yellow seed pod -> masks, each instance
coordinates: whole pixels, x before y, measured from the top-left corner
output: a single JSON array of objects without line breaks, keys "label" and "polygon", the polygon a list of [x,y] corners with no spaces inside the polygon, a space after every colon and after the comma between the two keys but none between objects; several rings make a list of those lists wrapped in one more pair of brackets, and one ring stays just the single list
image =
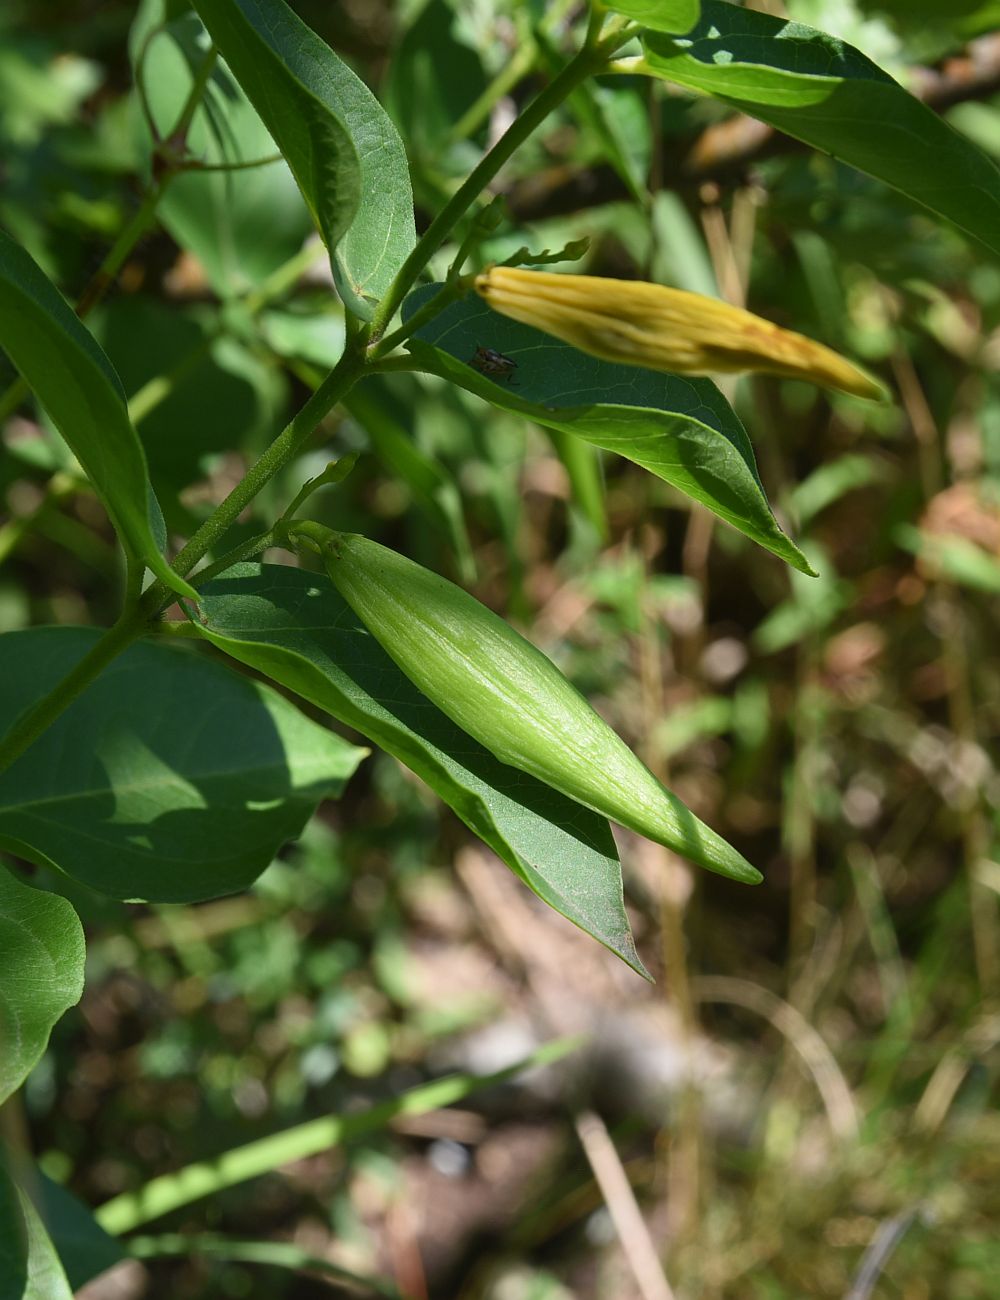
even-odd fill
[{"label": "yellow seed pod", "polygon": [[886,391],[879,382],[829,348],[739,308],[699,294],[649,283],[494,266],[480,273],[474,280],[475,289],[495,311],[557,337],[588,354],[610,361],[669,373],[700,374],[758,371],[807,380],[863,398],[885,401]]}]

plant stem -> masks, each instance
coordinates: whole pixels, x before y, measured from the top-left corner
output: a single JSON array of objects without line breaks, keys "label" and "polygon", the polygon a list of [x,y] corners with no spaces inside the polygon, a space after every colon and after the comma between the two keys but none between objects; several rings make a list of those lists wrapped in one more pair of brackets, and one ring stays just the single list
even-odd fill
[{"label": "plant stem", "polygon": [[[166,165],[132,217],[120,232],[98,268],[80,295],[75,309],[78,316],[84,318],[103,298],[113,283],[126,259],[151,224],[159,203],[173,179],[183,167],[179,157]],[[215,63],[216,53],[213,47],[201,65],[171,133],[175,139],[187,132]],[[17,378],[0,397],[0,421],[6,419],[27,395],[30,389],[23,379]]]},{"label": "plant stem", "polygon": [[471,136],[486,122],[495,106],[532,70],[537,52],[534,42],[530,39],[519,46],[509,61],[454,125],[449,133],[449,142],[457,142]]},{"label": "plant stem", "polygon": [[390,352],[423,325],[438,315],[448,305],[462,296],[464,289],[460,282],[456,281],[445,286],[403,324],[389,335],[385,336],[371,352],[373,358],[380,359]]},{"label": "plant stem", "polygon": [[283,155],[278,152],[264,157],[242,161],[215,163],[204,163],[190,164],[186,169],[200,173],[210,173],[233,172],[254,169],[275,164],[283,161]]},{"label": "plant stem", "polygon": [[[167,158],[153,186],[147,193],[139,208],[121,232],[82,294],[77,305],[77,314],[83,318],[102,299],[117,276],[125,260],[151,223],[158,205],[173,179],[183,168],[183,159],[179,156]],[[217,55],[213,46],[200,65],[171,133],[171,139],[175,141],[185,137],[215,65]]]},{"label": "plant stem", "polygon": [[44,493],[36,506],[29,513],[9,519],[0,528],[0,567],[6,561],[20,542],[22,538],[48,509],[69,497],[86,482],[63,470],[57,470],[45,486]]},{"label": "plant stem", "polygon": [[570,94],[587,77],[603,69],[610,54],[630,37],[626,32],[617,32],[592,47],[582,49],[536,97],[515,120],[496,144],[489,150],[430,224],[404,263],[375,313],[370,327],[370,337],[374,341],[380,338],[419,275],[484,189],[518,148]]},{"label": "plant stem", "polygon": [[279,537],[274,529],[270,529],[265,532],[257,535],[231,550],[212,563],[191,576],[190,580],[193,586],[199,588],[216,576],[242,561],[253,558],[270,547],[282,544],[283,539]]},{"label": "plant stem", "polygon": [[421,1114],[450,1105],[484,1088],[512,1078],[528,1068],[558,1060],[580,1047],[582,1039],[562,1037],[542,1045],[523,1061],[489,1075],[454,1074],[420,1085],[357,1114],[324,1116],[278,1132],[152,1180],[134,1192],[121,1193],[98,1208],[95,1217],[105,1231],[118,1236],[192,1202],[290,1163],[331,1149],[363,1135],[382,1130],[397,1116]]},{"label": "plant stem", "polygon": [[400,354],[376,360],[366,368],[366,374],[376,374],[398,372],[413,372],[424,371],[424,367],[408,354]]},{"label": "plant stem", "polygon": [[78,316],[85,317],[103,298],[114,281],[124,262],[150,225],[158,205],[173,178],[174,172],[165,171],[146,193],[140,205],[122,230],[78,299],[76,310]]},{"label": "plant stem", "polygon": [[149,615],[143,602],[126,610],[120,618],[65,677],[47,694],[17,717],[0,744],[0,772],[5,771],[62,713],[118,654],[144,633],[149,624]]},{"label": "plant stem", "polygon": [[590,10],[585,38],[585,47],[591,48],[598,43],[607,14],[602,5],[592,2]]},{"label": "plant stem", "polygon": [[[527,29],[529,24],[525,22],[520,25],[518,45],[511,58],[492,81],[455,124],[449,134],[449,141],[456,142],[473,134],[487,120],[496,104],[501,100],[532,70],[537,53],[534,37]],[[538,27],[551,30],[562,21],[576,0],[558,0],[555,4],[550,4]]]},{"label": "plant stem", "polygon": [[186,147],[186,137],[196,112],[201,103],[203,95],[214,71],[218,56],[217,49],[213,44],[208,50],[193,78],[191,87],[170,135],[175,143],[183,142]]},{"label": "plant stem", "polygon": [[172,368],[151,378],[128,400],[127,409],[133,425],[138,425],[143,421],[176,390],[179,385],[209,356],[212,348],[222,335],[220,327],[205,336],[192,348],[182,356]]},{"label": "plant stem", "polygon": [[[133,424],[138,425],[172,393],[211,352],[216,343],[225,335],[221,322],[198,343],[179,359],[172,369],[151,379],[129,398],[128,408]],[[246,294],[240,301],[243,311],[252,317],[291,288],[305,271],[318,259],[318,246],[310,243],[271,273],[260,285]]]},{"label": "plant stem", "polygon": [[[227,530],[275,474],[291,461],[330,409],[344,397],[365,369],[364,357],[353,349],[345,352],[339,362],[241,481],[193,535],[172,563],[173,569],[184,577]],[[165,585],[157,582],[156,587],[162,587],[164,596],[169,598]]]},{"label": "plant stem", "polygon": [[[223,534],[275,473],[291,460],[325,414],[348,392],[365,368],[364,356],[353,350],[345,353],[339,363],[240,483],[193,536],[173,562],[174,570],[186,574]],[[44,697],[18,717],[0,744],[0,773],[13,763],[59,716],[117,655],[150,629],[160,609],[176,597],[161,580],[153,583],[136,603],[128,605],[117,622],[104,635],[86,656]]]},{"label": "plant stem", "polygon": [[244,298],[242,304],[245,311],[253,315],[292,288],[304,273],[318,261],[324,250],[319,240],[310,238],[299,252],[295,254],[269,274],[259,286],[248,291]]},{"label": "plant stem", "polygon": [[[582,80],[606,65],[607,59],[629,36],[617,31],[604,40],[580,51],[530,104],[472,172],[433,221],[402,266],[375,314],[367,336],[375,342],[381,337],[413,283],[482,191],[513,153]],[[325,415],[342,399],[366,370],[366,358],[361,348],[363,334],[350,339],[341,360],[241,481],[194,534],[171,563],[174,571],[185,577],[237,519],[268,482],[291,461]],[[10,765],[55,720],[113,658],[148,629],[159,610],[175,598],[164,582],[157,581],[130,607],[70,673],[52,691],[17,719],[0,746],[0,772]],[[168,160],[160,179],[110,251],[81,301],[81,312],[88,310],[100,299],[154,213],[158,201],[183,160]],[[216,62],[213,48],[200,66],[171,136],[175,142],[185,136]]]}]

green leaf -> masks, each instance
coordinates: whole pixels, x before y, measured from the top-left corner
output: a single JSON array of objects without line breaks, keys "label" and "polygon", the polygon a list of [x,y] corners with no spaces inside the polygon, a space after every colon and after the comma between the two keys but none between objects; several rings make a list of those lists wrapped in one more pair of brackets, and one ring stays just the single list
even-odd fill
[{"label": "green leaf", "polygon": [[184,1256],[187,1263],[197,1257],[220,1264],[235,1262],[254,1264],[300,1273],[317,1274],[349,1285],[349,1292],[338,1287],[330,1295],[343,1294],[386,1297],[390,1300],[405,1300],[392,1283],[345,1268],[322,1256],[314,1255],[292,1243],[280,1241],[237,1240],[230,1236],[215,1237],[199,1234],[168,1234],[161,1236],[129,1237],[129,1253],[132,1258],[147,1259],[168,1256]]},{"label": "green leaf", "polygon": [[41,1216],[50,1234],[71,1287],[75,1291],[125,1257],[124,1249],[97,1222],[90,1210],[70,1192],[37,1170],[33,1190]]},{"label": "green leaf", "polygon": [[27,1283],[23,1293],[23,1300],[72,1300],[72,1291],[54,1245],[36,1209],[24,1192],[19,1191],[21,1207],[27,1232],[28,1257],[27,1262]]},{"label": "green leaf", "polygon": [[687,33],[698,20],[701,7],[700,0],[609,0],[609,7],[642,24],[645,28],[668,33]]},{"label": "green leaf", "polygon": [[[72,1291],[58,1253],[37,1210],[23,1190],[16,1185],[9,1171],[4,1151],[0,1145],[0,1300],[72,1300]],[[0,1052],[6,1053],[7,1043],[2,1004],[0,1004]],[[0,880],[0,943],[4,940],[2,912],[5,886]],[[0,948],[0,976],[8,975],[4,949]],[[5,1066],[4,1056],[0,1055],[0,1074]],[[36,969],[29,956],[29,971]],[[8,874],[0,869],[0,879]]]},{"label": "green leaf", "polygon": [[202,589],[197,631],[229,654],[266,674],[368,737],[417,773],[502,860],[541,898],[641,973],[624,909],[620,866],[608,822],[538,781],[502,763],[448,719],[417,690],[364,627],[326,577],[283,566],[249,564],[237,566]]},{"label": "green leaf", "polygon": [[[807,560],[778,527],[758,477],[752,447],[738,418],[711,380],[654,373],[637,367],[618,365],[591,357],[550,336],[492,311],[482,300],[471,297],[451,305],[415,333],[406,345],[424,369],[446,378],[494,404],[628,458],[683,491],[767,549],[805,573],[812,573]],[[488,376],[471,364],[479,347],[494,349],[517,363],[510,375]],[[409,296],[403,306],[404,320],[439,290],[439,286],[425,286]]]},{"label": "green leaf", "polygon": [[327,295],[327,304],[332,310],[317,311],[308,307],[303,311],[277,308],[260,313],[258,320],[259,331],[264,341],[279,357],[305,361],[315,366],[331,369],[343,354],[346,335],[344,314],[340,305],[331,295]]},{"label": "green leaf", "polygon": [[365,85],[281,0],[195,0],[195,7],[249,99],[254,105],[287,161],[329,249],[338,290],[351,311],[367,319],[415,243],[412,197],[404,148],[391,120]]},{"label": "green leaf", "polygon": [[515,267],[523,265],[537,266],[579,260],[587,254],[591,242],[587,236],[569,241],[562,247],[553,252],[547,248],[541,251],[533,251],[527,246],[522,246],[502,261],[501,265]]},{"label": "green leaf", "polygon": [[555,428],[549,430],[549,436],[555,451],[566,471],[570,482],[572,500],[594,530],[595,536],[604,543],[611,537],[606,505],[602,465],[599,451],[583,441]]},{"label": "green leaf", "polygon": [[396,42],[380,92],[383,102],[408,144],[410,156],[416,160],[417,173],[424,164],[439,173],[450,171],[449,151],[452,129],[482,92],[488,78],[476,48],[474,33],[468,30],[468,16],[461,25],[454,5],[442,0],[428,0],[419,7],[409,6],[409,16],[399,8],[395,15],[395,28],[405,27]]},{"label": "green leaf", "polygon": [[793,516],[798,522],[800,528],[806,527],[820,513],[843,496],[884,478],[886,471],[883,464],[870,455],[859,453],[848,453],[819,466],[789,492],[789,503]]},{"label": "green leaf", "polygon": [[647,105],[639,94],[630,87],[597,85],[585,82],[570,96],[570,105],[581,123],[593,136],[605,158],[619,175],[634,200],[642,208],[650,202],[647,182],[652,141]]},{"label": "green leaf", "polygon": [[20,1194],[7,1170],[2,1147],[0,1147],[0,1300],[23,1300],[28,1276],[28,1238]]},{"label": "green leaf", "polygon": [[[309,720],[274,691],[178,645],[139,642],[122,654],[0,778],[0,844],[34,862],[51,864],[82,883],[117,898],[191,903],[247,888],[285,841],[297,835],[321,798],[338,795],[364,753]],[[28,700],[44,694],[93,646],[98,634],[94,629],[58,627],[8,633],[0,638],[0,730],[6,728]]]},{"label": "green leaf", "polygon": [[1000,253],[1000,171],[990,159],[855,48],[818,30],[715,0],[704,0],[700,22],[682,41],[651,33],[644,37],[647,71],[732,105],[890,185]]},{"label": "green leaf", "polygon": [[130,421],[121,382],[103,351],[50,281],[24,250],[0,229],[0,344],[41,402],[80,463],[103,502],[127,550],[139,558],[174,591],[193,597],[193,589],[167,565],[155,538],[163,520],[149,480],[142,446]]},{"label": "green leaf", "polygon": [[848,605],[854,593],[853,584],[837,576],[835,568],[821,546],[813,540],[806,544],[807,553],[818,569],[818,576],[809,582],[797,574],[791,574],[791,595],[772,608],[753,632],[753,644],[764,654],[776,653],[830,627]]},{"label": "green leaf", "polygon": [[[298,252],[312,227],[311,217],[289,167],[281,160],[257,167],[223,171],[186,170],[172,179],[157,208],[157,215],[178,244],[196,257],[216,291],[223,299],[255,287]],[[145,0],[132,27],[129,44],[137,79],[141,76],[150,112],[161,136],[166,136],[175,124],[190,91],[195,70],[206,57],[207,41],[201,22],[190,12],[152,34],[159,23],[163,0]],[[192,157],[204,165],[242,164],[275,156],[276,144],[225,63],[217,61],[187,135],[187,148]]]},{"label": "green leaf", "polygon": [[68,1008],[78,1003],[83,989],[85,947],[82,926],[71,904],[61,897],[31,888],[0,867],[0,1105],[19,1087],[44,1052],[52,1028]]}]

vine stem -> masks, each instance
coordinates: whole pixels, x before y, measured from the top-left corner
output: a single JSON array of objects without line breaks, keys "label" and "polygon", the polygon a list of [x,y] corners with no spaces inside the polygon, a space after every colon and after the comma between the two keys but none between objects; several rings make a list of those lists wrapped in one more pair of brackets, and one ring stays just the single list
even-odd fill
[{"label": "vine stem", "polygon": [[16,719],[0,745],[0,773],[6,770],[67,708],[115,657],[142,634],[148,626],[148,615],[142,602],[130,607],[63,679],[47,694],[26,710]]},{"label": "vine stem", "polygon": [[[450,141],[455,142],[466,139],[479,129],[489,117],[496,104],[512,91],[517,84],[532,70],[538,51],[533,35],[525,29],[530,25],[526,22],[521,24],[517,47],[509,61],[454,125],[449,134]],[[559,0],[549,6],[539,25],[546,30],[551,30],[562,22],[573,6],[576,0]]]},{"label": "vine stem", "polygon": [[[189,541],[172,563],[173,570],[185,576],[235,520],[267,482],[292,458],[328,411],[347,393],[364,369],[364,358],[355,350],[347,353],[249,472]],[[132,604],[81,660],[48,694],[18,717],[0,744],[0,774],[10,766],[63,712],[114,658],[140,637],[150,631],[162,607],[176,598],[163,581],[154,582],[136,603]]]},{"label": "vine stem", "polygon": [[370,328],[370,337],[373,342],[380,338],[419,275],[484,189],[518,148],[555,109],[590,75],[603,70],[611,53],[630,38],[631,29],[613,32],[607,39],[580,50],[522,112],[498,141],[485,155],[430,224],[405,261],[375,312]]},{"label": "vine stem", "polygon": [[[166,190],[179,172],[185,170],[181,144],[179,152],[168,156],[163,167],[139,208],[117,238],[81,296],[76,309],[79,316],[85,316],[104,296],[118,274],[126,258],[151,224],[157,208]],[[214,45],[206,54],[193,78],[192,84],[169,138],[175,142],[185,140],[217,61],[217,52]],[[154,174],[157,155],[154,151]]]},{"label": "vine stem", "polygon": [[[379,340],[417,277],[502,166],[543,121],[588,76],[607,66],[608,57],[630,37],[631,28],[610,33],[604,40],[585,45],[512,124],[493,148],[489,150],[433,221],[401,267],[366,332],[350,337],[341,360],[231,493],[200,526],[172,562],[173,571],[185,577],[239,517],[268,482],[292,460],[323,418],[349,391],[368,368],[388,369],[387,362],[367,358],[363,344]],[[134,603],[127,605],[120,618],[53,690],[18,717],[0,744],[0,773],[10,766],[59,716],[117,655],[149,630],[174,594],[161,579],[157,581]],[[169,166],[102,264],[120,267],[128,250],[153,212],[172,173]],[[213,69],[216,55],[213,48],[199,69],[192,91],[177,122],[175,133],[185,134]],[[94,282],[100,280],[98,298],[107,288],[100,271]]]},{"label": "vine stem", "polygon": [[282,545],[284,540],[276,528],[272,528],[253,537],[226,553],[217,560],[201,569],[190,577],[191,584],[197,588],[239,563],[256,557],[272,546]]},{"label": "vine stem", "polygon": [[460,279],[448,284],[421,308],[417,311],[400,327],[384,337],[372,350],[371,357],[376,360],[380,360],[430,320],[439,315],[444,308],[459,298],[465,290]]},{"label": "vine stem", "polygon": [[[365,370],[365,358],[357,348],[350,348],[312,395],[241,481],[194,534],[174,560],[171,567],[182,576],[186,576],[277,472],[291,461],[320,422],[349,391]],[[155,587],[163,587],[163,597],[170,599],[165,584],[157,583]]]}]

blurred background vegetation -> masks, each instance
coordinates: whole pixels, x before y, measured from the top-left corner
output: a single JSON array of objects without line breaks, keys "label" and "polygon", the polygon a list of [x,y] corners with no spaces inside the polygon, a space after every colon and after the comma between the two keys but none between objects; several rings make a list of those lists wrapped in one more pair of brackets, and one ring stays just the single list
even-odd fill
[{"label": "blurred background vegetation", "polygon": [[[644,82],[620,79],[582,91],[501,174],[509,218],[483,256],[591,237],[586,270],[714,293],[845,351],[887,379],[897,400],[883,409],[761,377],[726,388],[751,434],[768,494],[821,575],[806,580],[632,465],[546,433],[433,379],[400,374],[366,382],[261,505],[280,506],[332,457],[359,450],[359,469],[316,507],[324,521],[368,533],[464,583],[534,638],[684,799],[766,873],[754,890],[699,873],[628,833],[620,837],[628,908],[653,988],[537,901],[405,772],[378,753],[246,895],[187,908],[120,906],[41,874],[39,881],[72,897],[88,930],[87,991],[24,1089],[25,1116],[44,1171],[93,1206],[155,1175],[305,1118],[381,1100],[450,1068],[495,1070],[557,1033],[586,1031],[590,1044],[563,1066],[249,1183],[154,1225],[156,1231],[287,1241],[419,1297],[629,1300],[641,1243],[620,1234],[601,1136],[610,1133],[677,1296],[787,1300],[800,1297],[994,1298],[1000,1269],[998,736],[1000,732],[1000,266],[879,184],[722,109]],[[306,212],[281,165],[180,176],[89,321],[126,381],[170,527],[183,532],[205,515],[339,353],[344,327]],[[115,0],[11,0],[0,19],[0,219],[75,301],[147,193],[149,148],[132,69],[140,61],[152,119],[167,118],[189,83],[175,44],[153,32],[160,6]],[[302,0],[293,6],[380,94],[405,136],[423,222],[570,47],[580,6],[491,0]],[[36,410],[6,409],[0,475],[0,627],[112,621],[122,580],[108,522]],[[763,6],[848,38],[1000,157],[1000,5],[974,0],[790,0]],[[330,1280],[191,1254],[127,1262],[85,1291],[88,1300],[362,1294]],[[261,159],[273,149],[245,105],[218,100],[191,140],[208,162]],[[172,2],[180,35],[198,25]]]}]

